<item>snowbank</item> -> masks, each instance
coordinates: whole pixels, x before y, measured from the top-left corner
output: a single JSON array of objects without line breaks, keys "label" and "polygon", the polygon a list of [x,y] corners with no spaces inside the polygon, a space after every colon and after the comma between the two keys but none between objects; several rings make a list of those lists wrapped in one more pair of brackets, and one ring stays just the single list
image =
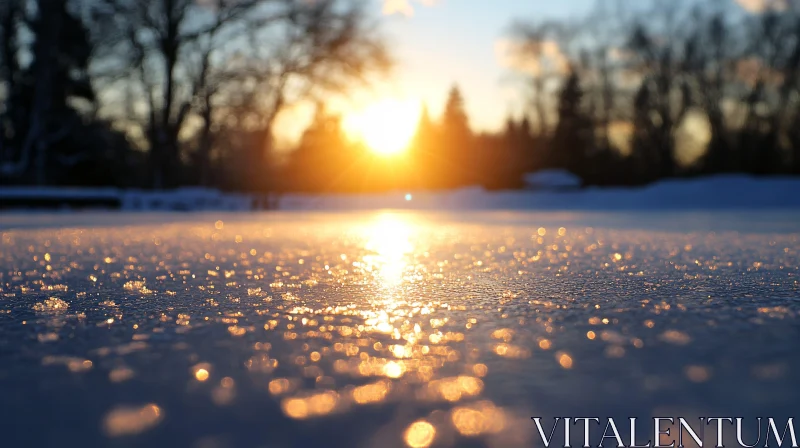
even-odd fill
[{"label": "snowbank", "polygon": [[70,188],[48,187],[0,187],[0,209],[20,209],[43,208],[54,209],[63,208],[67,209],[84,208],[119,209],[132,211],[141,210],[199,211],[206,210],[215,210],[238,211],[269,208],[274,205],[268,196],[237,194],[225,194],[217,190],[202,188],[183,188],[167,191],[120,190],[112,188]]},{"label": "snowbank", "polygon": [[366,209],[477,210],[666,210],[787,209],[800,209],[800,178],[754,178],[746,176],[719,176],[698,179],[665,181],[638,189],[606,188],[488,192],[478,187],[442,192],[399,192],[382,194],[342,195],[313,195],[289,194],[276,198],[267,195],[225,194],[216,190],[197,188],[186,188],[165,192],[139,191],[122,191],[114,189],[79,189],[12,187],[0,187],[0,209],[19,208],[104,208],[128,210],[173,210],[196,211],[212,210],[241,211],[270,209],[295,210],[362,210]]},{"label": "snowbank", "polygon": [[718,176],[705,178],[663,181],[643,188],[632,189],[616,188],[592,188],[564,191],[520,191],[488,192],[476,187],[447,192],[400,192],[385,194],[345,195],[285,195],[279,199],[279,208],[289,210],[318,210],[374,209],[378,208],[444,210],[470,209],[599,210],[654,210],[671,209],[680,210],[715,209],[719,210],[730,209],[800,208],[800,178],[754,178],[746,176]]},{"label": "snowbank", "polygon": [[119,190],[112,188],[88,188],[66,187],[26,187],[0,187],[0,200],[18,199],[62,198],[85,199],[100,198],[112,200],[118,199],[120,193]]},{"label": "snowbank", "polygon": [[527,189],[538,190],[554,190],[575,189],[581,187],[582,181],[579,177],[568,171],[552,169],[550,170],[543,170],[533,173],[526,174],[523,179]]},{"label": "snowbank", "polygon": [[186,211],[209,210],[225,210],[232,211],[243,210],[250,210],[259,208],[255,202],[255,196],[247,195],[224,194],[218,190],[202,188],[181,188],[171,191],[126,191],[121,193],[121,209],[126,210],[182,210]]}]

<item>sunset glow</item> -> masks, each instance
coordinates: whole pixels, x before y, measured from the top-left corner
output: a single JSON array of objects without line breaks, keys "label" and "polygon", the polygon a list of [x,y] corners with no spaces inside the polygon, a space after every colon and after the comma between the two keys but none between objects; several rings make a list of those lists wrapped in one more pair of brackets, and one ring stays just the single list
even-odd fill
[{"label": "sunset glow", "polygon": [[363,142],[372,150],[380,154],[387,155],[396,154],[407,148],[415,132],[420,113],[420,107],[415,101],[393,100],[380,101],[364,108],[357,112],[346,116],[343,124],[346,131],[354,138]]}]

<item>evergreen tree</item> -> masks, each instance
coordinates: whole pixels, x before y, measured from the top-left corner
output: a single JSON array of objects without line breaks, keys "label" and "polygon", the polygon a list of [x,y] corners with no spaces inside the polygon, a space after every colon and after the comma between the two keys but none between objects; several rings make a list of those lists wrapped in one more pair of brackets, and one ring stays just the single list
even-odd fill
[{"label": "evergreen tree", "polygon": [[520,174],[521,167],[519,163],[519,158],[523,150],[523,130],[513,117],[509,115],[506,119],[504,130],[494,141],[487,138],[482,138],[480,148],[481,154],[480,172],[483,178],[482,184],[489,189],[495,189],[514,188],[519,186]]},{"label": "evergreen tree", "polygon": [[528,115],[524,115],[518,126],[519,144],[518,152],[519,167],[521,174],[534,171],[543,165],[542,155],[540,153],[541,147],[537,144],[537,140],[534,136]]},{"label": "evergreen tree", "polygon": [[656,179],[655,169],[658,159],[653,137],[654,130],[650,116],[653,107],[652,96],[647,79],[645,79],[635,94],[633,102],[633,130],[631,146],[632,150],[631,158],[636,169],[632,176],[636,178],[636,183],[646,183]]},{"label": "evergreen tree", "polygon": [[432,150],[436,139],[436,126],[431,117],[427,105],[423,104],[412,144],[412,150],[418,155],[422,155]]},{"label": "evergreen tree", "polygon": [[435,184],[446,187],[451,187],[468,184],[477,180],[476,172],[478,160],[473,143],[473,136],[469,126],[469,121],[465,110],[463,97],[458,87],[453,85],[448,95],[441,122],[441,141],[437,153],[441,156],[438,164],[438,178]]},{"label": "evergreen tree", "polygon": [[423,104],[416,130],[409,153],[412,167],[412,174],[408,181],[410,187],[415,189],[430,186],[430,181],[435,175],[436,157],[435,157],[437,146],[439,142],[438,133],[438,129],[431,117],[427,105]]},{"label": "evergreen tree", "polygon": [[467,116],[464,105],[464,100],[459,88],[457,86],[453,86],[450,91],[445,106],[442,119],[442,125],[445,133],[452,137],[461,137],[470,135],[471,133]]},{"label": "evergreen tree", "polygon": [[592,136],[592,122],[582,108],[583,92],[578,74],[573,70],[566,80],[559,94],[558,101],[558,122],[552,140],[550,151],[550,165],[555,168],[566,169],[580,176],[586,171],[585,160],[589,152]]},{"label": "evergreen tree", "polygon": [[354,161],[345,135],[341,127],[341,117],[328,112],[321,102],[316,108],[315,114],[310,125],[303,134],[298,146],[290,156],[287,168],[287,172],[290,177],[289,181],[296,189],[319,192],[344,189],[342,183],[348,169],[348,164]]},{"label": "evergreen tree", "polygon": [[530,121],[527,115],[525,115],[520,122],[519,127],[519,133],[523,139],[530,139],[532,135],[531,127],[530,125]]},{"label": "evergreen tree", "polygon": [[506,119],[505,123],[504,136],[510,146],[515,144],[515,143],[518,138],[518,133],[517,124],[512,116],[509,115]]}]

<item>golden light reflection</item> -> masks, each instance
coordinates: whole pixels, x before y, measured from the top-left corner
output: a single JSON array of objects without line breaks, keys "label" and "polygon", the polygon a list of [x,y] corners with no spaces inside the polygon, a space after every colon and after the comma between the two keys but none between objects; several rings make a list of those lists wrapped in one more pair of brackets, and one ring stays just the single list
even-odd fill
[{"label": "golden light reflection", "polygon": [[412,423],[406,430],[404,436],[404,440],[409,447],[416,448],[425,448],[431,445],[436,435],[436,429],[432,424],[423,420]]},{"label": "golden light reflection", "polygon": [[400,216],[393,214],[382,214],[366,230],[366,240],[365,249],[371,253],[363,258],[366,270],[376,273],[384,284],[393,285],[402,282],[409,266],[407,258],[414,250],[414,246],[411,241],[412,231],[410,223]]},{"label": "golden light reflection", "polygon": [[235,381],[229,377],[225,377],[220,381],[220,385],[213,389],[211,394],[211,398],[214,403],[219,406],[226,406],[232,403],[236,396],[235,385]]},{"label": "golden light reflection", "polygon": [[487,375],[488,371],[488,367],[484,364],[480,363],[482,364],[478,364],[474,365],[472,369],[475,374],[479,377],[484,377]]},{"label": "golden light reflection", "polygon": [[192,374],[197,381],[203,382],[209,379],[211,370],[211,364],[204,362],[195,365],[191,368]]},{"label": "golden light reflection", "polygon": [[56,297],[52,297],[47,299],[43,302],[36,303],[33,307],[34,310],[38,312],[56,314],[65,312],[69,308],[69,304],[65,301]]},{"label": "golden light reflection", "polygon": [[504,411],[488,401],[482,401],[470,406],[458,407],[454,409],[451,414],[451,419],[453,424],[460,434],[467,436],[476,436],[484,434],[495,434],[503,430],[506,425],[506,416]]},{"label": "golden light reflection", "polygon": [[319,393],[306,397],[294,397],[283,400],[281,406],[284,413],[289,417],[295,419],[304,419],[326,415],[334,411],[339,400],[339,394],[334,391],[328,391]]},{"label": "golden light reflection", "polygon": [[506,329],[504,328],[496,330],[491,333],[491,337],[494,339],[500,339],[506,342],[510,342],[512,339],[515,333],[513,329]]},{"label": "golden light reflection", "polygon": [[391,388],[391,383],[388,381],[381,381],[361,386],[355,388],[352,393],[353,399],[357,404],[364,404],[377,403],[383,401],[387,396]]},{"label": "golden light reflection", "polygon": [[694,365],[690,365],[685,368],[685,373],[688,379],[693,382],[697,383],[701,383],[705,382],[709,380],[711,376],[711,369],[705,366]]},{"label": "golden light reflection", "polygon": [[691,341],[691,337],[687,334],[683,332],[676,330],[667,330],[658,337],[663,341],[671,344],[678,345],[688,345]]},{"label": "golden light reflection", "polygon": [[285,378],[276,378],[269,382],[268,389],[272,395],[280,395],[285,393],[290,390],[291,384],[289,380]]},{"label": "golden light reflection", "polygon": [[560,365],[565,369],[571,369],[573,365],[573,360],[571,356],[567,353],[565,352],[560,352],[556,354],[557,359]]},{"label": "golden light reflection", "polygon": [[121,367],[113,369],[109,373],[109,380],[114,383],[118,383],[126,381],[134,377],[135,373],[132,369],[125,367]]},{"label": "golden light reflection", "polygon": [[530,351],[522,347],[510,344],[500,343],[493,346],[494,353],[502,357],[511,358],[518,358],[516,359],[526,358],[530,356]]},{"label": "golden light reflection", "polygon": [[62,356],[57,356],[47,355],[42,360],[42,366],[55,365],[64,365],[72,372],[79,373],[86,372],[92,369],[94,363],[90,360],[76,357]]},{"label": "golden light reflection", "polygon": [[141,407],[120,407],[112,410],[105,416],[104,423],[104,427],[105,431],[109,436],[114,437],[141,433],[157,425],[163,419],[163,413],[160,407],[154,404],[149,404]]},{"label": "golden light reflection", "polygon": [[384,373],[387,377],[392,378],[400,378],[405,372],[405,365],[394,361],[389,361],[384,367]]},{"label": "golden light reflection", "polygon": [[459,401],[463,398],[467,398],[477,396],[482,392],[484,385],[483,381],[477,378],[469,376],[458,376],[460,377],[446,378],[430,381],[427,386],[427,394],[428,398],[444,400],[444,401],[455,402]]}]

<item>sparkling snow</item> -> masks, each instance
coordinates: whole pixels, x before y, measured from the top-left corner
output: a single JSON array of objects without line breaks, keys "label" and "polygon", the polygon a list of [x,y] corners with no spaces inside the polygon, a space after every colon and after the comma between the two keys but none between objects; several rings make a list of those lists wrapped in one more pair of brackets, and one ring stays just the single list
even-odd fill
[{"label": "sparkling snow", "polygon": [[369,447],[416,446],[541,446],[530,416],[625,417],[725,415],[777,417],[795,414],[800,396],[800,290],[800,214],[793,212],[552,213],[507,211],[458,213],[399,212],[204,214],[60,214],[0,215],[0,385],[3,399],[2,440],[10,446],[177,446],[200,447],[312,446]]}]

